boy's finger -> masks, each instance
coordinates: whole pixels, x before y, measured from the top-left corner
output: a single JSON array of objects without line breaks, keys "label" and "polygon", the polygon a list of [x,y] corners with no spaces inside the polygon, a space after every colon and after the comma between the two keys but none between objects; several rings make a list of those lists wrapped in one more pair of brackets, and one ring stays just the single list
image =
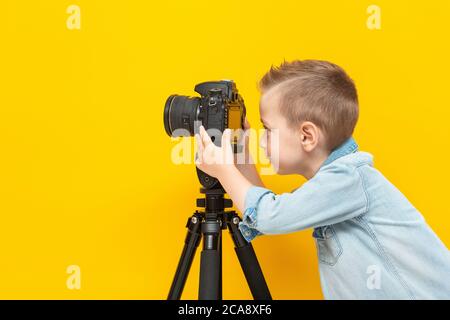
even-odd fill
[{"label": "boy's finger", "polygon": [[232,164],[233,162],[233,156],[231,141],[231,136],[232,130],[230,129],[226,129],[223,134],[222,137],[222,148],[225,148],[224,153],[224,160],[226,164]]},{"label": "boy's finger", "polygon": [[195,134],[195,138],[197,143],[198,149],[200,151],[204,150],[203,149],[203,144],[199,134]]},{"label": "boy's finger", "polygon": [[212,141],[208,134],[202,125],[201,127],[200,125],[200,132],[204,146],[203,144],[203,147],[207,147]]},{"label": "boy's finger", "polygon": [[222,139],[221,143],[222,147],[227,147],[231,146],[231,129],[226,129],[223,133],[222,135]]},{"label": "boy's finger", "polygon": [[202,156],[203,152],[203,144],[202,142],[199,134],[195,134],[195,137],[197,144],[198,149],[196,155],[195,162],[197,163],[201,163]]}]

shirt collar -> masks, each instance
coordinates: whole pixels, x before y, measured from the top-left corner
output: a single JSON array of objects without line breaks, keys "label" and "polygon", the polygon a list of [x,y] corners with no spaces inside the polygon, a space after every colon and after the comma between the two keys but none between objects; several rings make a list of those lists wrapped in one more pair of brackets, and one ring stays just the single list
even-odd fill
[{"label": "shirt collar", "polygon": [[329,155],[328,157],[321,166],[322,167],[327,165],[337,159],[341,157],[357,151],[358,150],[358,146],[356,142],[353,137],[350,137],[339,146],[332,151]]}]

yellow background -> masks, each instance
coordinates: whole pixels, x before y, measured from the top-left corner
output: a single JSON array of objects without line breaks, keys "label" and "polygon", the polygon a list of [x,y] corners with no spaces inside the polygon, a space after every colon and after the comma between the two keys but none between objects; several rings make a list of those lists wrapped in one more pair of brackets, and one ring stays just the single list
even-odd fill
[{"label": "yellow background", "polygon": [[[184,240],[186,219],[193,213],[199,186],[193,165],[174,165],[169,158],[174,145],[163,129],[162,112],[167,95],[175,93],[193,95],[194,84],[207,80],[234,79],[246,102],[250,123],[260,129],[256,83],[269,67],[284,60],[312,58],[330,60],[344,67],[356,82],[360,97],[360,119],[354,135],[361,149],[373,153],[376,167],[402,191],[421,212],[446,245],[450,247],[448,196],[450,143],[448,90],[450,69],[449,28],[450,1],[283,1],[106,1],[94,0],[49,1],[1,1],[0,9],[0,298],[138,298],[165,299],[170,285]],[[317,260],[311,230],[292,234],[257,238],[254,246],[273,295],[277,299],[321,299]],[[251,297],[233,250],[229,236],[224,234],[224,298],[246,299]],[[276,192],[289,191],[305,181],[302,177],[264,176],[265,183]],[[367,7],[372,4],[381,6],[382,30],[370,30],[366,27]],[[183,297],[196,299],[197,294],[199,258],[197,254]],[[73,3],[81,7],[81,30],[68,30],[66,8]],[[78,265],[81,269],[81,290],[69,290],[66,286],[68,265]]]}]

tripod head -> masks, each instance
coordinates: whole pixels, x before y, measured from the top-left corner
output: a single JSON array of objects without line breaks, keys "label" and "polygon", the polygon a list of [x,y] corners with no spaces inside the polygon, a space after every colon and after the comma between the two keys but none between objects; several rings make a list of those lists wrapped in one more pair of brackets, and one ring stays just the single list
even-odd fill
[{"label": "tripod head", "polygon": [[205,194],[205,198],[197,198],[197,207],[201,207],[205,208],[205,219],[207,220],[212,219],[216,219],[223,213],[226,208],[232,208],[233,204],[231,199],[223,198],[226,193],[222,186],[221,186],[219,182],[219,188],[210,189],[204,188],[200,188],[200,193]]}]

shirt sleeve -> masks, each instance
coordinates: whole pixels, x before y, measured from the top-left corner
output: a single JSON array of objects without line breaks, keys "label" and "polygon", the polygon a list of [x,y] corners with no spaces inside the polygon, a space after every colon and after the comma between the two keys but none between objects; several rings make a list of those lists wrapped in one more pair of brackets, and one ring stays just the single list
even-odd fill
[{"label": "shirt sleeve", "polygon": [[252,186],[248,189],[245,199],[245,208],[242,221],[239,226],[241,232],[248,242],[255,237],[262,234],[277,234],[288,233],[305,229],[334,224],[356,217],[367,212],[368,208],[368,200],[362,178],[357,167],[343,163],[335,164],[334,163],[321,168],[313,178],[304,183],[301,187],[290,193],[275,194],[271,190],[257,186]]}]

